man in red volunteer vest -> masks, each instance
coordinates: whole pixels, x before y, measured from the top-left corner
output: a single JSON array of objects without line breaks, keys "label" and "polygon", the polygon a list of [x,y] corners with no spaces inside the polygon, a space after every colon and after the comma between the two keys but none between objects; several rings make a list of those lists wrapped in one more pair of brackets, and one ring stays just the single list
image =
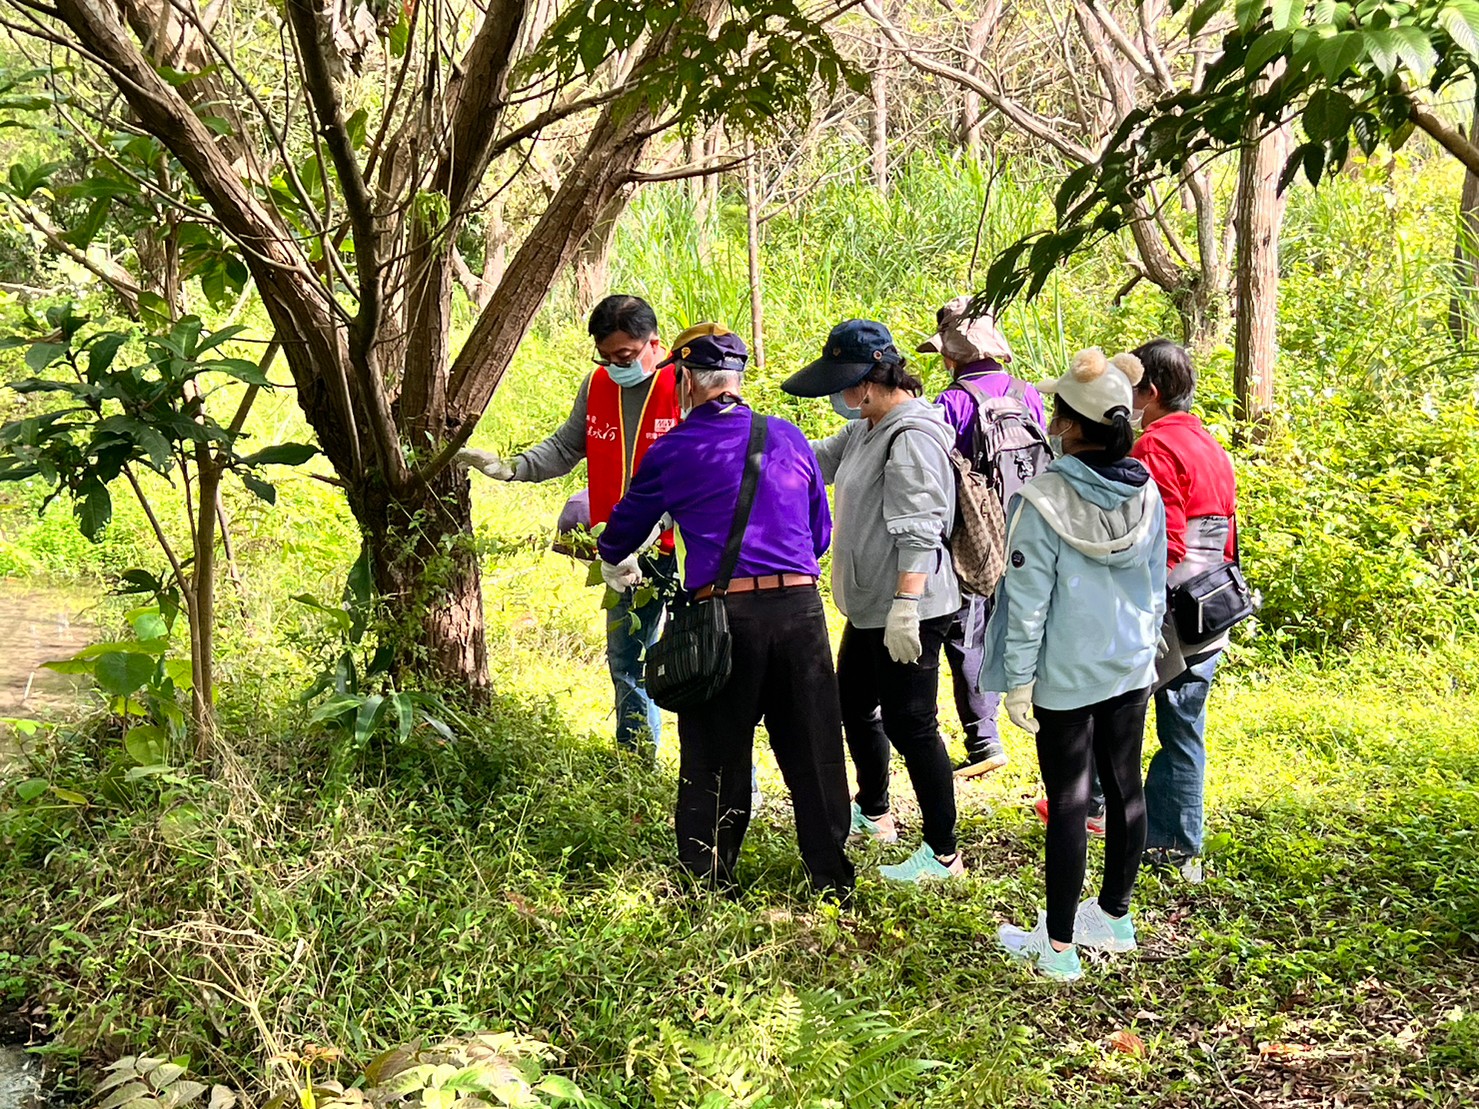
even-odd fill
[{"label": "man in red volunteer vest", "polygon": [[[613,505],[623,496],[650,445],[677,424],[681,416],[672,364],[657,368],[666,352],[658,337],[656,313],[642,297],[613,294],[594,306],[588,329],[595,344],[597,368],[582,382],[569,417],[552,436],[506,461],[484,451],[463,450],[458,460],[497,480],[539,482],[568,474],[583,458],[587,460],[590,525],[608,522]],[[618,604],[608,612],[607,637],[608,664],[615,689],[616,739],[620,745],[639,750],[645,742],[655,750],[660,730],[660,711],[645,692],[642,667],[645,652],[658,638],[665,603],[661,596],[635,605],[636,591],[622,591]],[[675,574],[672,533],[662,535],[657,556],[642,559],[645,577],[671,580]]]}]

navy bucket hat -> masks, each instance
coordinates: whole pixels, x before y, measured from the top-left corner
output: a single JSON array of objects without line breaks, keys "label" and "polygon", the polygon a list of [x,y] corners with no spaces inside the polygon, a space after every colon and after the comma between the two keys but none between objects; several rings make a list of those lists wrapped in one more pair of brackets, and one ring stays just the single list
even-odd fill
[{"label": "navy bucket hat", "polygon": [[880,364],[903,364],[903,359],[888,329],[882,323],[854,318],[843,322],[833,328],[825,344],[822,355],[784,382],[782,388],[786,393],[801,397],[819,397],[831,395],[858,384],[870,372]]}]

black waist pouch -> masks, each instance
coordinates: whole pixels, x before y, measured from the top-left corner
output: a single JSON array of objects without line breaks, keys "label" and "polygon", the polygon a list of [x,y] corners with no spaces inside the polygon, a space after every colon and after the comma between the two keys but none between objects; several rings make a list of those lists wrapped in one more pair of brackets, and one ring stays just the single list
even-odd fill
[{"label": "black waist pouch", "polygon": [[1237,562],[1230,562],[1204,572],[1169,590],[1169,604],[1177,633],[1183,645],[1190,647],[1209,640],[1228,630],[1255,612],[1257,607],[1253,593],[1247,584]]}]

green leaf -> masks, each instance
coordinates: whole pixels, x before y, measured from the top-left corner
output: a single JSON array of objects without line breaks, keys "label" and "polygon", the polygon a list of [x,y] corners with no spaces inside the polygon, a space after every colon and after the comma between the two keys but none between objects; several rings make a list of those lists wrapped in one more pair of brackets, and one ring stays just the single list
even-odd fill
[{"label": "green leaf", "polygon": [[1225,0],[1201,0],[1193,11],[1188,21],[1187,30],[1187,38],[1195,38],[1200,32],[1223,7]]},{"label": "green leaf", "polygon": [[1326,150],[1322,143],[1311,142],[1305,146],[1302,162],[1306,176],[1312,185],[1317,186],[1325,166]]},{"label": "green leaf", "polygon": [[241,472],[239,475],[244,485],[255,495],[269,504],[275,504],[276,496],[276,489],[272,484],[249,473]]},{"label": "green leaf", "polygon": [[126,333],[114,333],[103,334],[94,340],[88,348],[88,367],[87,374],[90,379],[96,379],[110,368],[119,350],[128,340],[130,336]]},{"label": "green leaf", "polygon": [[46,792],[50,783],[44,778],[33,778],[17,783],[16,792],[20,800],[24,802],[31,802]]},{"label": "green leaf", "polygon": [[1346,135],[1356,106],[1349,96],[1343,92],[1326,89],[1318,89],[1311,95],[1302,117],[1304,128],[1309,138],[1316,141],[1324,141]]},{"label": "green leaf", "polygon": [[397,735],[398,741],[403,742],[409,738],[412,730],[414,718],[414,706],[410,693],[400,692],[393,697],[397,715]]},{"label": "green leaf", "polygon": [[246,359],[227,358],[214,360],[202,364],[200,369],[223,372],[246,383],[271,388],[272,384],[260,366]]},{"label": "green leaf", "polygon": [[1380,136],[1380,126],[1375,116],[1368,112],[1360,112],[1353,118],[1352,127],[1358,145],[1364,154],[1369,157],[1373,154],[1379,142]]},{"label": "green leaf", "polygon": [[1244,65],[1245,76],[1251,78],[1257,75],[1272,60],[1282,54],[1287,47],[1291,38],[1290,32],[1286,30],[1278,30],[1261,34],[1254,41],[1248,52]]},{"label": "green leaf", "polygon": [[88,801],[84,795],[74,790],[54,785],[50,789],[57,798],[70,804],[87,806]]},{"label": "green leaf", "polygon": [[1395,70],[1398,63],[1397,40],[1392,30],[1387,28],[1362,31],[1366,55],[1384,76],[1390,76]]},{"label": "green leaf", "polygon": [[356,149],[363,147],[367,136],[368,110],[362,107],[356,110],[345,122],[345,127],[352,146]]},{"label": "green leaf", "polygon": [[1285,30],[1295,26],[1304,13],[1305,7],[1304,0],[1272,0],[1271,9],[1271,22],[1275,30]]},{"label": "green leaf", "polygon": [[587,1101],[584,1094],[574,1082],[564,1076],[556,1075],[546,1075],[535,1088],[535,1092],[583,1104]]},{"label": "green leaf", "polygon": [[1264,0],[1236,0],[1235,15],[1239,30],[1246,34],[1257,25],[1265,10]]},{"label": "green leaf", "polygon": [[1473,60],[1479,60],[1479,32],[1457,5],[1450,4],[1441,9],[1438,15],[1438,22],[1457,46],[1461,49]]},{"label": "green leaf", "polygon": [[358,695],[347,694],[334,697],[320,705],[309,717],[309,724],[319,724],[332,721],[346,724],[350,716],[358,711],[362,704],[362,700]]},{"label": "green leaf", "polygon": [[121,697],[130,695],[145,685],[155,673],[157,661],[154,657],[143,654],[119,652],[112,652],[98,657],[95,669],[95,681],[104,692]]},{"label": "green leaf", "polygon": [[94,477],[83,489],[74,504],[74,510],[78,518],[79,528],[84,536],[91,541],[97,541],[111,520],[112,510],[111,496],[106,486]]},{"label": "green leaf", "polygon": [[1394,152],[1400,149],[1410,138],[1415,130],[1415,123],[1409,119],[1390,133],[1388,137],[1388,144]]},{"label": "green leaf", "polygon": [[24,359],[27,366],[38,373],[66,354],[68,349],[67,344],[49,343],[34,343],[27,352]]},{"label": "green leaf", "polygon": [[285,465],[294,466],[303,464],[319,453],[317,448],[308,444],[294,443],[285,443],[268,447],[239,459],[241,464],[250,466],[269,465]]},{"label": "green leaf", "polygon": [[368,740],[388,706],[386,700],[382,696],[373,694],[364,698],[356,715],[354,727],[354,742],[357,747],[363,746]]},{"label": "green leaf", "polygon": [[159,294],[146,290],[137,297],[141,322],[154,330],[166,330],[170,325],[172,313],[169,304]]},{"label": "green leaf", "polygon": [[1437,63],[1438,57],[1427,32],[1417,26],[1406,24],[1397,26],[1391,29],[1391,34],[1395,36],[1397,53],[1407,67],[1420,80],[1425,81],[1432,72]]},{"label": "green leaf", "polygon": [[1329,38],[1322,40],[1316,49],[1317,61],[1327,81],[1334,83],[1361,59],[1364,52],[1363,37],[1358,31],[1343,31]]},{"label": "green leaf", "polygon": [[152,766],[166,763],[167,747],[167,739],[162,729],[153,724],[143,724],[131,728],[125,735],[124,748],[131,759],[139,766]]}]

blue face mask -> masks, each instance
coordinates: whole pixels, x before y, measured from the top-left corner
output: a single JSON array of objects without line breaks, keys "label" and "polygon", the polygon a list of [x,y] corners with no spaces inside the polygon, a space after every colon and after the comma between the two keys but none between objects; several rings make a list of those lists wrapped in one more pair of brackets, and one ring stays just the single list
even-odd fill
[{"label": "blue face mask", "polygon": [[835,412],[845,419],[850,420],[860,419],[862,415],[861,409],[847,406],[842,392],[830,394],[829,399]]},{"label": "blue face mask", "polygon": [[637,385],[648,376],[640,358],[631,363],[624,365],[611,364],[606,367],[608,374],[616,384],[622,387],[629,387]]}]

